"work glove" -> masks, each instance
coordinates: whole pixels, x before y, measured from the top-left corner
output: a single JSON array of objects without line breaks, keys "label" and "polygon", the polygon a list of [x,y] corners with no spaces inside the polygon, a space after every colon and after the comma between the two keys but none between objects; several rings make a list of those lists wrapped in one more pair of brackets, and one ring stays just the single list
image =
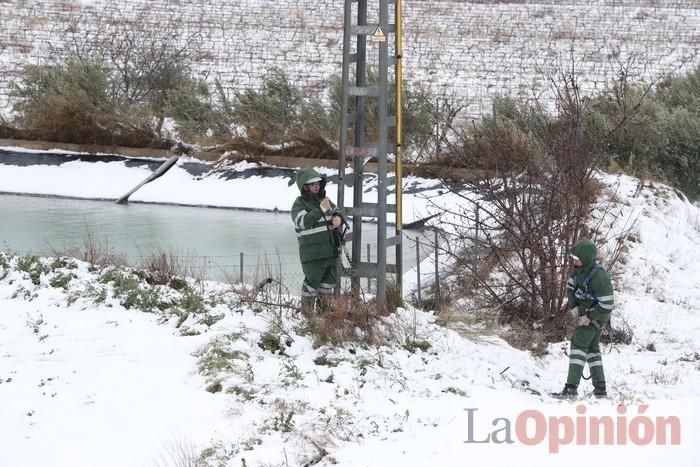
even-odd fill
[{"label": "work glove", "polygon": [[582,315],[578,317],[577,322],[577,326],[588,326],[591,322],[587,315]]},{"label": "work glove", "polygon": [[575,296],[577,300],[581,301],[589,299],[589,296],[587,292],[580,288],[577,288],[574,293],[574,297]]},{"label": "work glove", "polygon": [[577,318],[579,314],[578,312],[578,308],[577,306],[575,307],[570,309],[569,311],[574,318]]}]

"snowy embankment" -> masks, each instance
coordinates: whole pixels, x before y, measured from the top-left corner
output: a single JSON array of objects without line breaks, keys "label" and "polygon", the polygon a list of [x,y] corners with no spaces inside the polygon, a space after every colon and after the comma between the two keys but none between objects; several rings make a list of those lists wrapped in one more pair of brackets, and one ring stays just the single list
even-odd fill
[{"label": "snowy embankment", "polygon": [[[282,169],[246,162],[223,164],[206,163],[194,158],[181,157],[175,166],[163,176],[144,186],[128,199],[135,202],[156,203],[277,211],[289,211],[299,192],[292,178],[296,172],[292,169]],[[166,160],[107,156],[104,162],[92,155],[89,162],[71,157],[89,155],[59,151],[31,151],[13,147],[0,147],[0,151],[5,151],[14,157],[0,157],[0,193],[10,193],[69,197],[87,199],[116,200],[152,174],[155,167]],[[458,198],[446,192],[438,181],[410,176],[404,178],[403,221],[409,223],[426,217],[435,197],[440,197],[440,203],[453,204]],[[364,202],[377,202],[377,177],[373,174],[364,174]],[[327,192],[332,201],[337,199],[338,186],[329,179],[337,174],[337,170],[317,166],[318,171],[329,176]],[[353,187],[345,187],[346,206],[352,205]],[[386,201],[391,204],[396,200],[391,193]],[[389,192],[393,193],[393,181],[389,180]],[[27,163],[22,162],[21,154],[26,154]],[[389,214],[388,220],[393,222],[393,214]]]},{"label": "snowy embankment", "polygon": [[[695,416],[700,408],[700,320],[696,309],[700,299],[700,211],[663,186],[638,189],[634,178],[604,177],[614,192],[614,208],[604,212],[612,233],[633,227],[624,261],[617,272],[615,319],[626,319],[635,334],[630,345],[619,345],[604,357],[611,400],[584,399],[579,403],[553,401],[546,393],[561,389],[567,369],[566,343],[552,345],[547,356],[538,359],[492,336],[462,335],[436,324],[434,315],[410,308],[399,310],[380,326],[376,344],[347,344],[341,347],[313,346],[316,338],[304,319],[285,308],[268,308],[249,301],[251,292],[213,283],[181,285],[177,288],[149,285],[133,273],[91,268],[82,262],[0,256],[0,466],[111,466],[184,465],[189,453],[201,453],[206,465],[247,466],[270,465],[416,466],[435,465],[589,465],[592,458],[622,459],[625,465],[695,465],[700,428]],[[609,421],[613,428],[601,433],[590,427],[594,416]]]}]

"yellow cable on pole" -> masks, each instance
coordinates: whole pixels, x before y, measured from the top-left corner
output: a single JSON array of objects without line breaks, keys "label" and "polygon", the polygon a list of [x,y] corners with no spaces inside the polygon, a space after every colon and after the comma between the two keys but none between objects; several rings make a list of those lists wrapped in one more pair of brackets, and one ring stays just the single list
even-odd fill
[{"label": "yellow cable on pole", "polygon": [[401,0],[396,0],[395,6],[396,10],[395,18],[396,24],[396,126],[396,152],[395,156],[396,178],[396,220],[397,230],[401,231],[402,225],[402,213],[401,209],[402,195],[401,153],[402,133],[402,15]]},{"label": "yellow cable on pole", "polygon": [[[402,0],[395,0],[395,43],[396,63],[395,67],[396,83],[396,146],[395,157],[396,185],[395,189],[396,197],[396,234],[401,240],[402,222],[402,178],[401,155],[402,133]],[[398,242],[396,260],[398,277],[397,281],[400,288],[402,285],[402,244]]]}]

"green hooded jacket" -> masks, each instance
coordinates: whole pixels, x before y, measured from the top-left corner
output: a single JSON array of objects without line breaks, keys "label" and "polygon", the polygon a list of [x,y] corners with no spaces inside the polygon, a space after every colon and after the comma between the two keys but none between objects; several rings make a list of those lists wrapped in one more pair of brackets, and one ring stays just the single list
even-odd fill
[{"label": "green hooded jacket", "polygon": [[579,306],[579,313],[585,312],[590,319],[603,324],[609,321],[614,304],[613,288],[608,274],[604,269],[600,268],[593,274],[587,287],[584,285],[586,278],[596,265],[597,249],[591,240],[583,239],[574,245],[571,250],[571,254],[579,258],[583,263],[582,267],[575,268],[570,277],[567,284],[567,296],[570,309]]},{"label": "green hooded jacket", "polygon": [[[296,184],[300,192],[300,196],[296,198],[292,207],[291,214],[299,244],[299,250],[301,263],[329,258],[334,258],[338,256],[338,249],[334,239],[332,230],[329,224],[331,211],[335,206],[331,201],[331,209],[323,213],[319,205],[325,194],[325,179],[312,168],[303,168],[298,171],[296,177]],[[318,194],[305,191],[302,186],[317,177],[321,182],[321,187]]]}]

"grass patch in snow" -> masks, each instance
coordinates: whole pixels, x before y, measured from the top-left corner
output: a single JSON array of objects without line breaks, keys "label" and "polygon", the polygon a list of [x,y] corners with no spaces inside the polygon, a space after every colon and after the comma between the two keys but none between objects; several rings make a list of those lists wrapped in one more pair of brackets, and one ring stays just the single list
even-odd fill
[{"label": "grass patch in snow", "polygon": [[120,304],[127,309],[135,308],[145,312],[153,312],[167,310],[173,303],[162,301],[158,289],[145,283],[136,273],[131,273],[125,270],[117,268],[106,268],[99,277],[99,281],[105,284],[111,284],[113,291],[113,295],[120,300]]},{"label": "grass patch in snow", "polygon": [[26,273],[33,284],[38,286],[40,283],[41,275],[47,273],[51,270],[43,264],[42,260],[37,256],[29,255],[27,256],[19,257],[16,262],[15,269],[22,272]]},{"label": "grass patch in snow", "polygon": [[431,345],[427,340],[421,339],[407,339],[403,346],[405,349],[411,353],[415,353],[417,349],[423,351],[421,352],[426,352],[430,349]]},{"label": "grass patch in snow", "polygon": [[199,373],[203,375],[209,384],[229,378],[231,375],[236,376],[244,382],[251,384],[254,380],[254,374],[252,366],[250,362],[250,355],[243,351],[231,348],[243,337],[243,332],[234,333],[219,335],[200,348],[194,355],[199,359],[197,364]]}]

